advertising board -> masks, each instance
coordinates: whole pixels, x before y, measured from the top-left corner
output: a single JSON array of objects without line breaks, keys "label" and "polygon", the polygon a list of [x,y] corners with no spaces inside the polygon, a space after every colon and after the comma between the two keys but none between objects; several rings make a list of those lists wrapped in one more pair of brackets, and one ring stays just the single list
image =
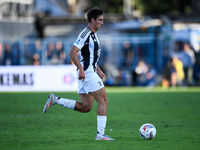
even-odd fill
[{"label": "advertising board", "polygon": [[77,91],[78,87],[77,81],[76,68],[74,65],[61,65],[59,66],[1,66],[0,69],[0,91]]}]

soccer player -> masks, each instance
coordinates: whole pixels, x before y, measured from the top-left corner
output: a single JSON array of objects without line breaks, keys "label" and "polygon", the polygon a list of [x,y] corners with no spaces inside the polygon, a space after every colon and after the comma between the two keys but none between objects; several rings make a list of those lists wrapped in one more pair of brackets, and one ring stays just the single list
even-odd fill
[{"label": "soccer player", "polygon": [[[97,134],[95,140],[115,140],[104,134],[107,120],[107,112],[108,100],[104,85],[102,81],[105,75],[101,70],[97,64],[98,60],[100,56],[101,49],[99,40],[96,32],[100,29],[103,24],[103,10],[96,7],[92,9],[87,13],[87,18],[89,23],[87,27],[80,33],[77,39],[73,45],[69,53],[70,56],[77,68],[77,75],[79,80],[78,83],[78,93],[80,97],[81,102],[74,100],[69,99],[61,98],[52,93],[50,95],[44,107],[43,112],[44,114],[52,105],[57,104],[61,105],[70,109],[85,113],[89,112],[92,108],[94,98],[97,102]],[[80,60],[78,59],[77,52],[80,52]]]}]

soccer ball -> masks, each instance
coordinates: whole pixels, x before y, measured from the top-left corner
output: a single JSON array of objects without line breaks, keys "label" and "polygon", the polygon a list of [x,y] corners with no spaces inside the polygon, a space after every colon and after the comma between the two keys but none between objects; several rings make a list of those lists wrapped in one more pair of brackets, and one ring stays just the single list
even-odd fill
[{"label": "soccer ball", "polygon": [[149,139],[150,140],[154,138],[156,134],[156,130],[155,126],[149,123],[146,123],[144,124],[140,127],[139,132],[140,136],[144,139]]}]

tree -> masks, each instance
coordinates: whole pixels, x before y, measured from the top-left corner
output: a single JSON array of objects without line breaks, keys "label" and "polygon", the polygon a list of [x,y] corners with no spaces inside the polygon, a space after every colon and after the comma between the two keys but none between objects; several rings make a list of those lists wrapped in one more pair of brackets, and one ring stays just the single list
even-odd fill
[{"label": "tree", "polygon": [[168,14],[176,15],[177,14],[181,13],[190,14],[192,10],[192,5],[191,0],[161,0],[163,1],[155,0],[150,0],[152,1],[146,0],[135,0],[135,5],[136,9],[138,9],[143,13],[141,14],[151,15]]},{"label": "tree", "polygon": [[[200,13],[200,0],[131,0],[132,5],[132,9],[137,10],[138,10],[144,15],[157,15],[162,14],[169,15],[188,14],[196,13]],[[123,13],[123,1],[125,0],[100,0],[102,1],[96,0],[89,0],[91,5],[91,7],[97,6],[103,9],[105,13]]]},{"label": "tree", "polygon": [[123,0],[90,0],[91,7],[98,7],[104,10],[105,13],[123,13]]}]

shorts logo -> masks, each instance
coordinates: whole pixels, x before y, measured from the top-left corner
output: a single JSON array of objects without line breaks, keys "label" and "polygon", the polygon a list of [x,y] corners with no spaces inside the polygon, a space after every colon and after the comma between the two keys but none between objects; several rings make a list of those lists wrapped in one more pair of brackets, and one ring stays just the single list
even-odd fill
[{"label": "shorts logo", "polygon": [[99,83],[99,86],[103,86],[102,85],[101,81],[97,82]]}]

